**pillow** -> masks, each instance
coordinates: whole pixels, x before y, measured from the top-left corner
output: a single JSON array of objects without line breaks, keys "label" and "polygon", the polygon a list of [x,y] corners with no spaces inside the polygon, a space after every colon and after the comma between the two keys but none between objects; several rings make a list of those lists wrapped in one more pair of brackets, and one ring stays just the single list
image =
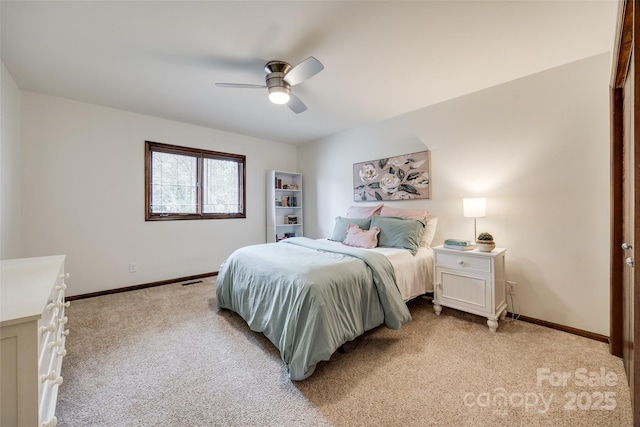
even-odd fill
[{"label": "pillow", "polygon": [[369,206],[350,206],[345,217],[350,218],[364,218],[371,217],[375,215],[379,215],[381,210],[383,207],[382,203],[381,205]]},{"label": "pillow", "polygon": [[422,221],[418,220],[390,217],[376,216],[371,219],[371,227],[375,226],[380,228],[380,232],[378,238],[378,246],[383,247],[388,247],[403,248],[409,250],[414,256],[419,248],[420,238],[424,231],[425,225]]},{"label": "pillow", "polygon": [[413,209],[405,209],[395,208],[387,206],[383,206],[379,215],[389,217],[395,217],[407,219],[421,220],[421,221],[425,222],[429,215],[429,213],[427,210]]},{"label": "pillow", "polygon": [[435,235],[438,218],[436,217],[429,217],[423,233],[420,240],[420,246],[427,247],[431,246],[433,240]]},{"label": "pillow", "polygon": [[[413,209],[405,209],[395,208],[384,205],[379,215],[389,217],[396,217],[408,219],[420,220],[428,227],[429,213],[427,210]],[[425,229],[420,242],[420,247],[425,247],[430,246],[435,234],[435,227],[430,234],[427,234],[427,229]],[[437,218],[433,226],[434,227],[437,222]]]},{"label": "pillow", "polygon": [[334,228],[332,235],[329,240],[343,242],[345,238],[347,233],[347,229],[348,225],[352,223],[357,225],[364,230],[369,229],[371,220],[371,218],[348,218],[337,216]]},{"label": "pillow", "polygon": [[347,228],[347,234],[343,244],[345,245],[370,249],[376,247],[378,242],[378,235],[381,230],[377,227],[373,227],[368,230],[363,230],[357,225],[353,223],[350,223]]}]

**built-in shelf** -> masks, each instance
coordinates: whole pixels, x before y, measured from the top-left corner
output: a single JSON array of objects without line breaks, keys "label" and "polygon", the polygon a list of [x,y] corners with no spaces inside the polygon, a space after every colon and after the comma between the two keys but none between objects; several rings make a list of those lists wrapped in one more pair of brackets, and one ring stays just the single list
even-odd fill
[{"label": "built-in shelf", "polygon": [[303,210],[302,177],[301,173],[278,171],[273,170],[267,174],[267,242],[275,242],[284,238],[294,236],[298,237],[303,235]]}]

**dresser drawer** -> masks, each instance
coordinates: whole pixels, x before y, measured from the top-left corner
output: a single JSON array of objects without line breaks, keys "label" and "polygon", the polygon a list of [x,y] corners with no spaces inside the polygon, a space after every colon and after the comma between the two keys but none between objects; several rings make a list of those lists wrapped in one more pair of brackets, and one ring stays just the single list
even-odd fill
[{"label": "dresser drawer", "polygon": [[56,256],[7,260],[1,260],[3,278],[1,285],[2,297],[0,301],[0,350],[2,354],[2,362],[0,366],[0,375],[2,379],[2,398],[0,404],[0,425],[21,427],[52,426],[56,424],[55,409],[58,389],[63,380],[60,375],[66,337],[65,294],[67,274],[64,273],[65,255]]},{"label": "dresser drawer", "polygon": [[64,274],[64,266],[62,266],[43,312],[43,315],[40,321],[38,330],[39,334],[39,376],[47,375],[53,370],[57,363],[57,359],[58,355],[64,353],[64,338],[68,332],[64,332],[67,319],[64,315],[65,309],[70,304],[65,299],[66,284],[64,279],[69,276]]},{"label": "dresser drawer", "polygon": [[64,282],[60,282],[54,287],[45,307],[43,313],[42,317],[39,323],[39,348],[41,349],[45,347],[49,342],[53,341],[55,336],[59,328],[61,319],[64,319],[64,308],[70,304],[65,301],[65,293],[66,285]]},{"label": "dresser drawer", "polygon": [[492,269],[491,268],[492,260],[485,257],[478,257],[463,253],[459,254],[455,253],[437,253],[436,258],[436,266],[462,270],[473,270],[478,272],[491,273]]},{"label": "dresser drawer", "polygon": [[43,344],[39,349],[39,374],[38,378],[39,384],[38,396],[39,408],[39,418],[41,425],[55,426],[57,420],[55,416],[55,410],[59,386],[64,382],[61,373],[62,360],[66,354],[65,343],[68,332],[65,328],[68,319],[65,315],[65,308],[70,305],[65,300],[66,285],[65,280],[69,275],[64,273],[64,264],[60,271],[45,310],[47,317],[51,314],[51,319],[49,325],[43,325],[40,330],[43,335],[41,339]]}]

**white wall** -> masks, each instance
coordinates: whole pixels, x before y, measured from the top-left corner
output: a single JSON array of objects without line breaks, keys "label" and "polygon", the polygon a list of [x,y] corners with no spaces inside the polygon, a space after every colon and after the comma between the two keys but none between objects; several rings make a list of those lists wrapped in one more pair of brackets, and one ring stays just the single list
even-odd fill
[{"label": "white wall", "polygon": [[3,64],[0,79],[0,96],[1,100],[0,109],[0,126],[1,130],[0,143],[0,259],[20,258],[21,254],[21,244],[20,240],[21,218],[20,214],[21,196],[20,176],[21,166],[21,132],[20,125],[21,93],[13,78]]},{"label": "white wall", "polygon": [[[217,271],[221,262],[237,247],[264,242],[266,238],[265,202],[266,174],[269,169],[296,170],[296,148],[289,145],[238,135],[30,92],[22,91],[22,98],[22,257],[67,254],[67,269],[71,274],[69,294],[74,295]],[[146,140],[246,155],[246,183],[247,219],[171,221],[144,222],[144,144]],[[138,263],[138,273],[128,273],[128,262]]]},{"label": "white wall", "polygon": [[305,178],[305,233],[313,237],[330,236],[335,216],[344,214],[352,202],[352,167],[354,163],[429,149],[432,155],[431,174],[432,196],[430,200],[394,202],[395,207],[425,207],[440,220],[434,244],[441,244],[445,238],[473,238],[473,220],[462,216],[462,197],[487,197],[487,217],[478,219],[478,232],[491,231],[498,246],[507,248],[508,279],[518,282],[515,310],[528,316],[605,335],[609,334],[609,139],[608,86],[611,60],[606,53],[374,124],[344,133],[301,147],[298,152],[298,165]]},{"label": "white wall", "polygon": [[[508,276],[519,284],[515,311],[533,317],[606,335],[609,328],[609,138],[608,107],[609,53],[597,56],[341,134],[298,148],[291,146],[29,92],[20,92],[2,67],[2,258],[66,253],[68,257],[70,295],[74,295],[214,271],[234,248],[265,241],[265,173],[271,169],[302,171],[305,184],[305,233],[313,238],[330,234],[335,216],[343,214],[352,202],[352,163],[429,149],[432,155],[432,200],[394,202],[398,207],[425,207],[440,218],[435,244],[447,237],[471,238],[473,221],[462,217],[462,197],[487,196],[488,216],[478,220],[478,231],[491,231],[499,246],[507,247]],[[247,219],[232,220],[144,222],[144,140],[247,154]],[[138,262],[139,273],[128,273],[128,262]],[[10,233],[21,227],[20,237]]]}]

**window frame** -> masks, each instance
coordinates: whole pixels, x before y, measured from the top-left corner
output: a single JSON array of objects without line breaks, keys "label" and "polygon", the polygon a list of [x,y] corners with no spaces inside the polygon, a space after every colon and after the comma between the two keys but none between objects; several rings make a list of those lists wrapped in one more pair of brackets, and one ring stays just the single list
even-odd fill
[{"label": "window frame", "polygon": [[[246,155],[241,155],[174,145],[149,141],[145,141],[145,221],[187,220],[214,219],[246,218]],[[196,213],[153,213],[151,209],[152,195],[152,182],[153,152],[159,152],[193,157],[197,159],[197,180]],[[203,162],[204,158],[233,161],[239,164],[238,178],[239,182],[238,189],[240,193],[238,202],[241,207],[241,212],[235,213],[203,213],[203,193],[202,189],[203,175]]]}]

